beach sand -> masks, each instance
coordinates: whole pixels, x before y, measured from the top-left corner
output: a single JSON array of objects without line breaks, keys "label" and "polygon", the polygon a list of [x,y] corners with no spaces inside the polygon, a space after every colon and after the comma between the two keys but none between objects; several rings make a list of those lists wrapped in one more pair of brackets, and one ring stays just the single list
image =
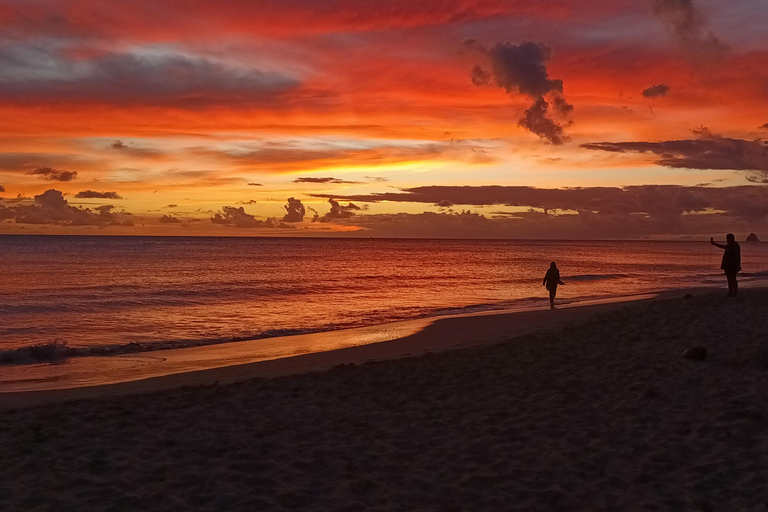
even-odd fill
[{"label": "beach sand", "polygon": [[[564,325],[499,342],[479,332],[476,347],[469,330],[462,331],[468,343],[452,350],[392,360],[340,366],[327,371],[160,391],[136,396],[113,396],[1,412],[0,417],[0,510],[427,510],[431,511],[524,510],[768,510],[768,370],[759,351],[768,349],[768,290],[744,290],[738,300],[727,299],[721,292],[638,303],[610,309]],[[705,361],[683,359],[682,352],[691,345],[705,346],[709,353]],[[431,330],[434,337],[460,330],[461,321]]]}]

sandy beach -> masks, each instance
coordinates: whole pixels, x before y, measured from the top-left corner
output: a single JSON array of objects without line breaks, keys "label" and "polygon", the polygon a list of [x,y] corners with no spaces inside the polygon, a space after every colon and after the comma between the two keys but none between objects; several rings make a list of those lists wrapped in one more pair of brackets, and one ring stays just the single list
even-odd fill
[{"label": "sandy beach", "polygon": [[[131,396],[112,396],[3,411],[0,420],[0,510],[419,510],[442,511],[509,510],[768,510],[768,371],[766,367],[768,290],[745,289],[736,301],[719,291],[611,307],[580,318],[576,313],[527,333],[505,331],[499,316],[446,323],[429,331],[432,346],[398,359],[327,360],[311,372],[223,384],[227,379],[177,389],[163,390]],[[681,356],[688,346],[706,346],[707,359],[694,362]],[[459,331],[465,341],[459,346],[441,347],[439,340]],[[487,326],[472,335],[471,324]]]}]

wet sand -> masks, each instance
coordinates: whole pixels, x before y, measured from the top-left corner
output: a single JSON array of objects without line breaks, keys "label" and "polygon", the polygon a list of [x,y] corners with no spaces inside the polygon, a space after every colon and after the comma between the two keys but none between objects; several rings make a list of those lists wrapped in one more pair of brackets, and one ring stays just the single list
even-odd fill
[{"label": "wet sand", "polygon": [[[768,370],[759,351],[768,349],[768,290],[743,290],[741,299],[731,301],[719,292],[608,307],[580,320],[565,309],[553,312],[567,318],[510,339],[498,339],[504,315],[433,324],[422,331],[422,340],[464,339],[462,346],[438,352],[439,343],[414,349],[422,355],[335,367],[331,370],[161,391],[135,396],[114,396],[7,411],[0,418],[0,510],[493,510],[768,510]],[[709,355],[703,362],[684,359],[680,354],[690,345],[705,345]],[[212,377],[205,372],[231,372],[232,367],[180,375]],[[376,350],[394,341],[343,350]]]},{"label": "wet sand", "polygon": [[648,294],[578,302],[560,307],[554,311],[543,307],[530,310],[509,312],[498,311],[405,321],[337,331],[226,343],[222,344],[104,357],[77,357],[54,363],[0,366],[0,408],[39,405],[57,401],[141,393],[192,385],[233,382],[260,377],[269,377],[326,370],[336,365],[393,359],[465,346],[502,341],[522,334],[563,324],[624,306],[624,302],[657,299],[658,295]]}]

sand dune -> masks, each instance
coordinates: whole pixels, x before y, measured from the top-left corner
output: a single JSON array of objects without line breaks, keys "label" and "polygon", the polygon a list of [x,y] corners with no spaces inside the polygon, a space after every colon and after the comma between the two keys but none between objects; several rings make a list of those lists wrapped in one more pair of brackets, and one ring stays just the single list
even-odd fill
[{"label": "sand dune", "polygon": [[[737,302],[715,294],[636,304],[551,332],[531,334],[494,346],[467,347],[431,355],[336,368],[326,372],[166,391],[148,395],[75,402],[7,412],[0,416],[0,510],[434,510],[768,510],[768,373],[754,350],[767,347],[768,291],[747,289]],[[700,362],[683,359],[680,354],[690,345],[706,345],[709,358]]]}]

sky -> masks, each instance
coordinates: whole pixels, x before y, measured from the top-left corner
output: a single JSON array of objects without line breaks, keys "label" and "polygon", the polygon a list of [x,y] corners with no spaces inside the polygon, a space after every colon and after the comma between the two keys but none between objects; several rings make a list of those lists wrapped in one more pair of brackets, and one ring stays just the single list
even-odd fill
[{"label": "sky", "polygon": [[753,232],[768,240],[768,15],[764,0],[579,0],[423,0],[278,0],[210,2],[193,0],[111,2],[104,0],[0,0],[0,233],[52,234],[630,239],[719,237],[733,231],[740,239]]}]

